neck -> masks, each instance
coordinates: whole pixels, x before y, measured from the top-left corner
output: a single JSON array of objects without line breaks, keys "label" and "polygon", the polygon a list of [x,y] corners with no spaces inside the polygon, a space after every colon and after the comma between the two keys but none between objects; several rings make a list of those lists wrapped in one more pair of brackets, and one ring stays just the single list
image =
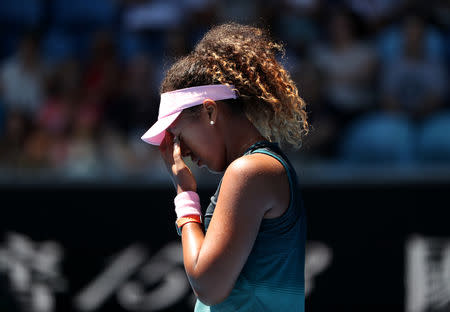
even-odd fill
[{"label": "neck", "polygon": [[252,123],[247,119],[245,115],[236,117],[236,120],[230,123],[230,127],[226,130],[225,140],[226,156],[227,157],[226,161],[228,165],[236,159],[242,156],[244,153],[250,146],[259,141],[266,140],[260,133]]}]

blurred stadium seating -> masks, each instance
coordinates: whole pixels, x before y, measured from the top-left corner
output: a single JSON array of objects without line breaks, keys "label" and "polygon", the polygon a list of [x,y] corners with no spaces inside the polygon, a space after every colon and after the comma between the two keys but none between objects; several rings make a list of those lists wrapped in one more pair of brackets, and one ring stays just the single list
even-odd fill
[{"label": "blurred stadium seating", "polygon": [[420,160],[427,163],[431,163],[448,164],[450,161],[450,140],[449,136],[450,132],[450,111],[441,112],[435,116],[429,118],[422,126],[418,134],[418,141],[417,152]]},{"label": "blurred stadium seating", "polygon": [[[263,5],[242,3],[242,11],[252,8],[249,16],[233,15],[240,4],[236,1],[230,9],[217,1],[195,1],[55,0],[51,1],[15,0],[0,2],[0,82],[0,103],[4,118],[0,125],[0,150],[11,150],[11,132],[6,129],[9,119],[22,118],[23,130],[14,142],[18,151],[37,145],[31,131],[41,130],[49,147],[37,163],[24,151],[12,161],[0,156],[0,167],[9,172],[20,172],[25,180],[27,164],[33,163],[33,170],[40,168],[44,172],[57,172],[63,178],[71,156],[69,146],[73,145],[87,112],[95,113],[97,123],[84,131],[90,134],[83,138],[83,146],[99,157],[97,167],[108,162],[99,160],[107,154],[102,146],[94,143],[105,135],[116,143],[110,145],[124,150],[111,152],[121,159],[122,169],[117,171],[139,175],[141,166],[153,167],[150,163],[158,157],[157,150],[145,145],[140,146],[139,136],[157,116],[158,87],[165,71],[174,59],[188,52],[208,26],[227,21],[231,15],[239,22],[246,22],[267,27],[275,39],[284,40],[287,59],[280,59],[292,71],[312,115],[315,130],[310,133],[315,148],[291,152],[293,162],[304,168],[321,163],[327,168],[332,164],[354,165],[355,170],[376,165],[405,166],[413,170],[436,163],[450,167],[448,152],[449,138],[447,113],[449,106],[448,82],[450,63],[450,38],[447,21],[434,9],[412,1],[387,4],[378,3],[381,11],[369,12],[365,3],[348,1],[334,2],[305,2],[285,1]],[[442,87],[421,86],[412,76],[407,84],[386,77],[408,50],[423,51],[424,61],[420,70],[426,73],[429,65],[446,70],[434,83]],[[386,114],[386,97],[391,89],[403,99],[415,89],[425,98],[429,89],[446,90],[444,95],[430,99],[430,115],[396,117]],[[42,96],[38,103],[33,103],[33,113],[19,111],[30,104],[10,102],[15,92],[5,80],[35,88],[34,92]],[[63,107],[68,103],[81,112],[70,116],[60,133],[49,132],[41,122],[43,114],[53,113],[51,120],[65,120]],[[24,63],[31,63],[33,70],[22,76],[9,77],[12,72],[21,72]],[[349,34],[352,38],[347,52],[339,51],[335,42],[344,42]],[[23,44],[32,35],[40,48],[36,51]],[[416,27],[405,28],[412,16],[423,27],[423,33]],[[339,58],[345,66],[322,67]],[[345,16],[346,20],[330,24],[332,16]],[[415,70],[414,64],[408,63],[408,70]],[[117,108],[122,105],[127,108],[125,113]],[[139,70],[138,62],[146,65]],[[333,170],[323,169],[332,176]],[[322,53],[318,59],[317,46]],[[301,71],[309,67],[308,74]],[[25,95],[30,90],[21,89]]]},{"label": "blurred stadium seating", "polygon": [[343,136],[343,141],[340,147],[340,158],[343,162],[359,164],[363,163],[375,165],[380,164],[388,164],[403,165],[412,163],[415,157],[414,152],[415,133],[413,125],[406,117],[378,113],[367,116],[362,116],[350,124]]}]

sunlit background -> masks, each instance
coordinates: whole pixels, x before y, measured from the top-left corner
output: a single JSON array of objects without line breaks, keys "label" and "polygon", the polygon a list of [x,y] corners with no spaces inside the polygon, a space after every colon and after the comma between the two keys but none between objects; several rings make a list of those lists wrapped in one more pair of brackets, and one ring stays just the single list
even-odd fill
[{"label": "sunlit background", "polygon": [[[415,1],[399,0],[228,0],[1,0],[0,7],[0,186],[0,311],[80,311],[193,311],[193,299],[182,268],[179,241],[174,230],[172,206],[173,190],[157,149],[139,139],[158,117],[159,86],[165,72],[175,59],[186,54],[212,25],[232,21],[264,27],[285,46],[285,54],[278,56],[297,84],[301,96],[305,99],[311,128],[300,151],[287,150],[300,178],[309,215],[307,266],[307,310],[312,311],[450,311],[450,206],[447,195],[450,190],[450,2],[443,0]],[[220,177],[192,167],[205,205],[213,193]]]}]

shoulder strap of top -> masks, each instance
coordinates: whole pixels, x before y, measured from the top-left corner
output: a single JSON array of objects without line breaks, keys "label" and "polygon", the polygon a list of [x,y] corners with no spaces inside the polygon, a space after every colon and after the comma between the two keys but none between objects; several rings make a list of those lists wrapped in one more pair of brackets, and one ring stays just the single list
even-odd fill
[{"label": "shoulder strap of top", "polygon": [[297,192],[299,186],[295,170],[287,157],[284,153],[279,147],[277,143],[268,142],[264,144],[259,145],[255,148],[248,152],[250,153],[248,154],[259,153],[265,154],[271,156],[276,159],[282,164],[286,171],[288,178],[290,189],[290,201],[289,206],[286,212],[281,216],[277,218],[271,219],[263,219],[261,227],[262,230],[265,230],[276,224],[279,225],[284,224],[288,224],[297,219],[300,215],[300,210],[303,214],[302,201]]},{"label": "shoulder strap of top", "polygon": [[[291,191],[290,194],[290,203],[292,204],[294,200],[294,190],[296,186],[295,184],[294,178],[292,174],[292,169],[290,165],[286,160],[286,158],[281,155],[281,151],[276,143],[271,143],[272,146],[268,147],[266,146],[262,147],[262,146],[257,147],[251,151],[250,150],[250,154],[258,153],[265,154],[271,156],[276,159],[282,164],[286,171]],[[276,151],[272,150],[275,148]]]}]

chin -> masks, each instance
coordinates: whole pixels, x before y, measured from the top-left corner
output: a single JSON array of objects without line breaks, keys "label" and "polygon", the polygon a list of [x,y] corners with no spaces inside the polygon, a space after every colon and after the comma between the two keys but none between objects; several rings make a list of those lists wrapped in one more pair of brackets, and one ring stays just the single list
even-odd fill
[{"label": "chin", "polygon": [[205,166],[209,172],[210,172],[214,174],[221,174],[224,172],[222,171],[217,171],[209,168]]},{"label": "chin", "polygon": [[202,168],[206,168],[210,173],[216,174],[220,174],[224,172],[224,170],[219,169],[215,168],[211,168],[205,164],[203,164],[198,168],[204,169]]}]

